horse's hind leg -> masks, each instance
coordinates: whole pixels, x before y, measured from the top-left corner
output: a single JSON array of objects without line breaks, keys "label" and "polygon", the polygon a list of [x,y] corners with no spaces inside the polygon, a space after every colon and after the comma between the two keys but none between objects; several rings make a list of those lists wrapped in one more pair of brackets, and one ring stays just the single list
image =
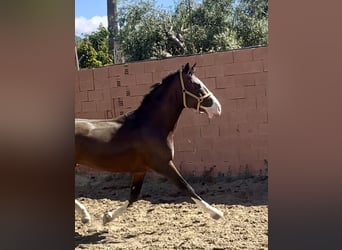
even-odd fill
[{"label": "horse's hind leg", "polygon": [[126,201],[123,206],[112,212],[106,212],[103,217],[103,224],[105,224],[111,221],[119,216],[126,211],[126,209],[134,203],[138,199],[142,186],[144,178],[146,173],[144,172],[140,172],[142,173],[134,173],[133,176],[132,181],[129,201]]},{"label": "horse's hind leg", "polygon": [[197,206],[206,212],[208,212],[213,219],[218,219],[222,217],[223,217],[223,213],[219,210],[211,206],[206,202],[198,195],[196,194],[194,190],[190,185],[182,176],[179,172],[174,165],[172,161],[168,161],[170,162],[167,164],[162,165],[158,165],[159,167],[153,169],[158,173],[163,175],[166,177],[179,187],[183,192],[187,193],[196,204]]},{"label": "horse's hind leg", "polygon": [[81,219],[82,223],[90,223],[91,221],[91,219],[90,215],[84,205],[79,202],[79,201],[75,199],[75,210],[79,213],[81,214]]}]

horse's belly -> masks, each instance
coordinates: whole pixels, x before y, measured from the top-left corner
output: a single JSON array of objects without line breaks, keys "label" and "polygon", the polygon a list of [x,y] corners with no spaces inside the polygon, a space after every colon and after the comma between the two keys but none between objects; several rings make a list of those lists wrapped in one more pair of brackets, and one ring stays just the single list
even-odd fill
[{"label": "horse's belly", "polygon": [[142,172],[147,170],[147,166],[145,166],[143,158],[143,153],[138,151],[133,148],[126,147],[116,148],[118,147],[113,148],[109,146],[103,145],[88,145],[82,144],[82,146],[76,143],[75,151],[76,163],[85,165],[96,169],[114,172]]}]

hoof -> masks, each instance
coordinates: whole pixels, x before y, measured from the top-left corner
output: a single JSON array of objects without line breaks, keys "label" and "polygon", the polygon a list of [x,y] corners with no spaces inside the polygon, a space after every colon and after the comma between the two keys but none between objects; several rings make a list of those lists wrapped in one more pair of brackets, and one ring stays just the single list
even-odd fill
[{"label": "hoof", "polygon": [[103,224],[104,225],[108,223],[114,219],[113,214],[112,212],[106,212],[103,216],[102,220]]},{"label": "hoof", "polygon": [[211,218],[215,219],[216,220],[217,220],[223,217],[223,213],[222,212],[218,210],[217,213],[211,214]]},{"label": "hoof", "polygon": [[90,217],[85,217],[81,219],[82,223],[85,224],[90,224],[91,222],[91,221]]}]

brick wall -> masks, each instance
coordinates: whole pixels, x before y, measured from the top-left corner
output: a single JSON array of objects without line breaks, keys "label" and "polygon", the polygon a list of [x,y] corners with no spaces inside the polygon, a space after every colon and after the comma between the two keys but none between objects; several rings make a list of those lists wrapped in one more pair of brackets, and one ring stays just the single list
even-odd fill
[{"label": "brick wall", "polygon": [[268,140],[267,79],[268,66],[267,61],[267,47],[260,47],[184,57],[168,58],[169,59],[115,65],[94,69],[81,70],[76,74],[75,93],[75,113],[77,118],[113,118],[133,109],[139,105],[143,97],[149,90],[152,84],[159,81],[168,74],[178,69],[187,62],[192,63],[197,62],[196,75],[201,79],[220,101],[222,105],[222,115],[209,120],[206,115],[200,115],[190,110],[185,109],[182,114],[175,135],[175,164],[185,172],[193,172],[198,175],[214,166],[213,171],[226,173],[230,171],[234,173],[239,173],[244,171],[257,172],[264,169],[264,159],[267,159]]}]

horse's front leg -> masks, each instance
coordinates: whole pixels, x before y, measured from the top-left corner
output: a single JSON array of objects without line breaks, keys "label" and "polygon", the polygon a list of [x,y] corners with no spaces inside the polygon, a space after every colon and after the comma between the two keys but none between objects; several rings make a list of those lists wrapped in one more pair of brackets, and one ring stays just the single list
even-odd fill
[{"label": "horse's front leg", "polygon": [[170,180],[184,192],[190,196],[191,198],[196,204],[200,209],[208,213],[214,219],[218,219],[222,217],[223,217],[223,213],[219,210],[213,207],[203,200],[194,190],[190,185],[182,176],[177,169],[172,161],[171,160],[167,163],[159,163],[153,169],[158,173],[166,177]]},{"label": "horse's front leg", "polygon": [[79,213],[81,214],[81,219],[82,223],[89,223],[91,222],[91,218],[90,215],[84,205],[79,202],[79,201],[75,199],[75,210]]},{"label": "horse's front leg", "polygon": [[146,173],[144,172],[140,172],[142,173],[135,173],[133,174],[131,187],[130,194],[130,199],[124,203],[124,205],[114,211],[110,211],[105,213],[103,217],[103,224],[105,224],[109,222],[118,217],[126,211],[128,207],[132,205],[136,200],[137,202],[141,190],[144,179]]}]

